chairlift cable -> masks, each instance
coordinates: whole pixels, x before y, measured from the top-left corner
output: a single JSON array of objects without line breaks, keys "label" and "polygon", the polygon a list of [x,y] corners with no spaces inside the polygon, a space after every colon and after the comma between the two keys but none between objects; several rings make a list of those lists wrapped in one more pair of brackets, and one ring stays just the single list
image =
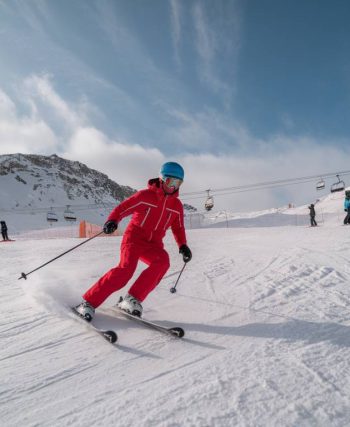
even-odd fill
[{"label": "chairlift cable", "polygon": [[[235,192],[249,191],[258,189],[271,188],[270,185],[277,186],[291,185],[296,184],[309,182],[319,178],[321,176],[324,178],[337,176],[338,175],[350,175],[350,170],[346,171],[329,173],[326,173],[303,177],[300,177],[263,182],[231,187],[215,189],[210,190],[212,194],[221,195],[216,193],[226,192],[224,194],[229,194]],[[207,190],[203,190],[199,191],[182,193],[182,198],[187,198],[187,196],[199,195],[207,192]]]},{"label": "chairlift cable", "polygon": [[[284,183],[280,182],[271,182],[270,185],[264,185],[260,184],[255,186],[256,187],[250,186],[239,186],[226,189],[231,191],[219,192],[215,193],[215,197],[246,192],[259,190],[266,189],[270,189],[300,184],[314,181],[314,177],[311,179],[306,179],[302,181]],[[186,197],[188,193],[181,199],[185,201],[199,199],[203,199],[203,195],[198,195],[194,197]],[[210,190],[213,192],[219,190]],[[225,191],[223,189],[219,191]],[[345,175],[345,173],[342,174]]]}]

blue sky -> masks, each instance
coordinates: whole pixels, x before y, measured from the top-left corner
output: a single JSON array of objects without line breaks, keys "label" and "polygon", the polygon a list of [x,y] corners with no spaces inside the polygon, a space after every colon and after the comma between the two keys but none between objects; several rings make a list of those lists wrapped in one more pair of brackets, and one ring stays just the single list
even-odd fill
[{"label": "blue sky", "polygon": [[[48,0],[0,0],[0,154],[19,152],[61,155],[102,171],[121,184],[142,188],[149,177],[155,176],[162,161],[175,160],[184,164],[186,174],[183,191],[188,192],[348,169],[350,119],[350,2],[343,0],[233,0],[221,1],[163,0]],[[223,209],[239,210],[277,206],[286,202],[307,203],[317,197],[313,184],[281,189],[216,198],[216,207]],[[201,202],[196,200],[192,203],[200,208]]]}]

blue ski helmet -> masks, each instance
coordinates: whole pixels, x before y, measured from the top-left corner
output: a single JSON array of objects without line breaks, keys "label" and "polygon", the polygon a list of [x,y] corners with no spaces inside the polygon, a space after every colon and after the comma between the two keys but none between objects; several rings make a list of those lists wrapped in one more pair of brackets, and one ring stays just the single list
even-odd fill
[{"label": "blue ski helmet", "polygon": [[184,170],[181,165],[175,162],[167,162],[162,165],[162,166],[160,170],[160,175],[162,178],[166,177],[170,177],[177,178],[183,180],[184,178]]}]

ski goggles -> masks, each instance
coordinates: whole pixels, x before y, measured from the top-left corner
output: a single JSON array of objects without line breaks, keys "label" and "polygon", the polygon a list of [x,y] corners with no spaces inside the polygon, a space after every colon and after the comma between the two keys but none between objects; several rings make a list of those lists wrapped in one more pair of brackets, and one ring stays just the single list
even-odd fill
[{"label": "ski goggles", "polygon": [[170,188],[174,188],[176,190],[179,188],[183,181],[184,180],[178,179],[180,178],[168,177],[162,177],[162,181],[164,182],[166,186]]}]

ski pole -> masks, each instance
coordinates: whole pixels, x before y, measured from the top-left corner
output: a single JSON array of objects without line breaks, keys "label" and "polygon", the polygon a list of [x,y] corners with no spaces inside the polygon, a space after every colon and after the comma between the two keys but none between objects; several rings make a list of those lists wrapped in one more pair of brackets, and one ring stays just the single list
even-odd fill
[{"label": "ski pole", "polygon": [[28,275],[40,269],[59,258],[68,253],[72,251],[82,245],[97,237],[103,233],[105,232],[103,231],[102,231],[88,239],[81,243],[75,246],[61,254],[52,259],[36,268],[33,270],[27,273],[22,272],[20,278],[19,276],[18,280],[22,279],[22,278],[26,280]]},{"label": "ski pole", "polygon": [[170,292],[173,293],[177,292],[176,291],[176,287],[179,280],[181,276],[182,272],[183,272],[186,265],[186,263],[184,263],[184,264],[176,281],[175,285],[171,288],[170,287]]}]

